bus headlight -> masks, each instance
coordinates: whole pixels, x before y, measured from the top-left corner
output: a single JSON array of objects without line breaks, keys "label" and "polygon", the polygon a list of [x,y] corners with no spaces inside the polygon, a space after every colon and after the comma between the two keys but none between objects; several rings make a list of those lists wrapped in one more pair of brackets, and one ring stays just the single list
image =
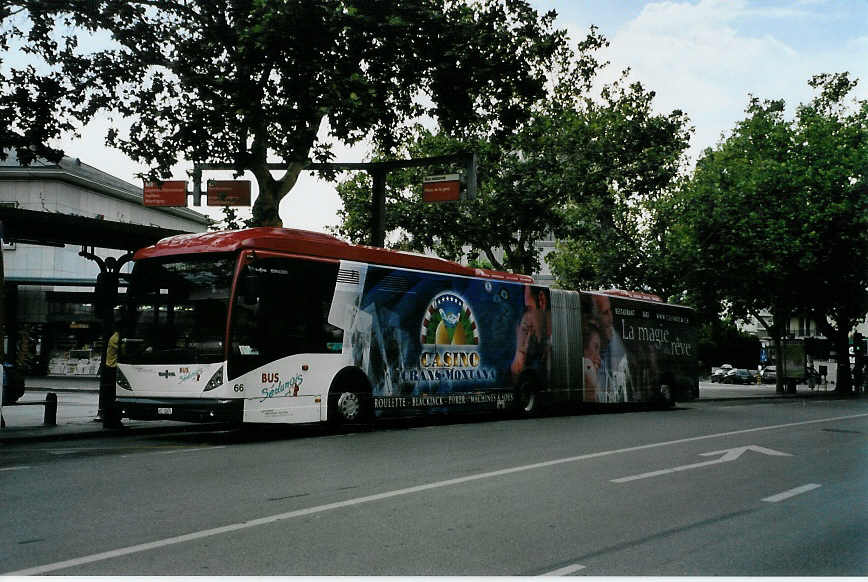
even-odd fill
[{"label": "bus headlight", "polygon": [[131,385],[119,367],[116,370],[116,384],[121,388],[130,391],[132,391]]},{"label": "bus headlight", "polygon": [[218,387],[223,384],[223,370],[222,365],[214,374],[205,386],[204,391],[209,391],[214,389]]}]

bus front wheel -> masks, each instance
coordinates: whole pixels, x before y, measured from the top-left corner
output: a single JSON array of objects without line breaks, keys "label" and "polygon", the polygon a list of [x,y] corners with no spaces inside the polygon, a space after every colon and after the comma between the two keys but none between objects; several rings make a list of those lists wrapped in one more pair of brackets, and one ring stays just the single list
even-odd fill
[{"label": "bus front wheel", "polygon": [[338,424],[358,423],[367,420],[367,412],[368,400],[363,392],[344,390],[339,390],[330,396],[330,411],[329,418]]}]

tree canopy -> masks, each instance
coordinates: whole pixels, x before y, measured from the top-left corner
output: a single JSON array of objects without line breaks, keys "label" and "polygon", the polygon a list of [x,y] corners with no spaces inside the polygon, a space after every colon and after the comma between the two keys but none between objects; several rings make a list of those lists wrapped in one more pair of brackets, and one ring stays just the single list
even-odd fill
[{"label": "tree canopy", "polygon": [[589,100],[584,108],[568,115],[567,126],[574,136],[560,156],[573,174],[571,199],[565,210],[561,241],[548,260],[560,284],[569,288],[603,288],[613,286],[652,292],[667,298],[681,290],[677,268],[669,259],[666,233],[677,218],[669,203],[670,195],[681,172],[692,129],[686,115],[678,109],[667,114],[655,113],[653,103],[655,93],[646,89],[639,83],[627,83],[624,76],[622,82],[603,89],[599,104]]},{"label": "tree canopy", "polygon": [[[594,245],[604,229],[614,241],[616,229],[623,225],[611,214],[619,205],[630,212],[657,196],[677,174],[682,153],[688,143],[687,117],[679,110],[664,116],[651,111],[654,94],[626,77],[604,88],[599,96],[590,91],[603,65],[597,58],[597,51],[608,43],[593,27],[574,53],[552,70],[550,92],[533,106],[529,117],[512,135],[504,136],[481,130],[457,136],[440,127],[436,132],[419,126],[403,152],[406,157],[428,157],[470,149],[479,153],[478,198],[454,204],[433,204],[422,202],[422,176],[432,169],[394,173],[388,180],[387,229],[393,232],[399,247],[421,252],[430,251],[453,260],[483,258],[495,268],[527,273],[539,270],[541,250],[533,244],[552,235],[577,241],[575,245]],[[369,217],[370,180],[365,176],[356,176],[338,186],[344,204],[338,233],[358,242],[365,239]],[[574,247],[561,252],[559,265],[575,264]],[[612,256],[622,249],[609,249]],[[569,285],[575,281],[564,276]]]},{"label": "tree canopy", "polygon": [[[0,79],[0,119],[5,120],[0,149],[14,147],[24,162],[32,152],[57,158],[61,152],[48,147],[51,141],[103,110],[134,120],[128,135],[111,129],[106,142],[152,168],[151,177],[168,177],[169,168],[180,159],[232,165],[237,173],[250,170],[260,190],[252,212],[255,225],[279,225],[278,205],[309,160],[329,161],[333,141],[351,144],[368,138],[388,153],[400,142],[408,120],[429,114],[450,130],[484,124],[507,134],[525,117],[528,105],[542,95],[548,63],[564,48],[564,33],[553,29],[554,12],[541,16],[523,0],[440,1],[370,2],[359,0],[198,0],[156,3],[149,0],[23,0],[1,8],[0,57],[8,69]],[[109,34],[111,45],[97,50],[83,49],[82,35]],[[35,64],[20,65],[8,58],[12,47],[20,47]],[[287,166],[282,176],[276,179],[266,165],[274,158]]]},{"label": "tree canopy", "polygon": [[[687,283],[702,307],[717,312],[723,303],[736,318],[750,314],[763,321],[772,339],[783,338],[787,322],[792,314],[813,314],[827,336],[835,340],[846,364],[848,332],[868,309],[868,201],[865,172],[868,166],[868,101],[848,102],[855,83],[845,74],[816,75],[810,83],[819,93],[810,103],[798,106],[795,120],[786,120],[784,101],[750,98],[745,117],[721,143],[705,151],[692,178],[682,192],[679,204],[680,219],[671,239]],[[849,389],[849,374],[839,375],[839,389]],[[765,321],[761,316],[762,309],[771,309],[773,321]]]}]

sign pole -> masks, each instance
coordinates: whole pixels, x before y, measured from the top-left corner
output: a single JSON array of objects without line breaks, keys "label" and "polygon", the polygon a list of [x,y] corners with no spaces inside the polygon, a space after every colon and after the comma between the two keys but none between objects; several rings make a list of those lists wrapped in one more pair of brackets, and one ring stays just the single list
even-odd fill
[{"label": "sign pole", "polygon": [[[5,420],[2,413],[3,389],[3,385],[6,379],[6,366],[5,368],[6,354],[4,340],[6,332],[6,311],[5,288],[5,270],[2,245],[5,240],[5,229],[2,221],[0,221],[0,428],[5,428]],[[9,380],[11,382],[11,374]]]},{"label": "sign pole", "polygon": [[371,246],[383,248],[385,245],[385,196],[386,174],[385,168],[379,167],[373,167],[370,171],[373,181],[372,204],[371,237]]},{"label": "sign pole", "polygon": [[202,188],[201,189],[202,175],[202,170],[194,165],[194,169],[192,173],[193,185],[193,202],[194,206],[201,206]]}]

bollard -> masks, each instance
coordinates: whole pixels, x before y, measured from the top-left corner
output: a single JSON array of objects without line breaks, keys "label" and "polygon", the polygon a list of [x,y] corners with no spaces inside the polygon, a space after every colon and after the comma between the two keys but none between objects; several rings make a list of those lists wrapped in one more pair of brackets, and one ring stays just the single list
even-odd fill
[{"label": "bollard", "polygon": [[49,392],[46,396],[44,408],[44,425],[49,426],[56,426],[57,398],[57,394]]}]

